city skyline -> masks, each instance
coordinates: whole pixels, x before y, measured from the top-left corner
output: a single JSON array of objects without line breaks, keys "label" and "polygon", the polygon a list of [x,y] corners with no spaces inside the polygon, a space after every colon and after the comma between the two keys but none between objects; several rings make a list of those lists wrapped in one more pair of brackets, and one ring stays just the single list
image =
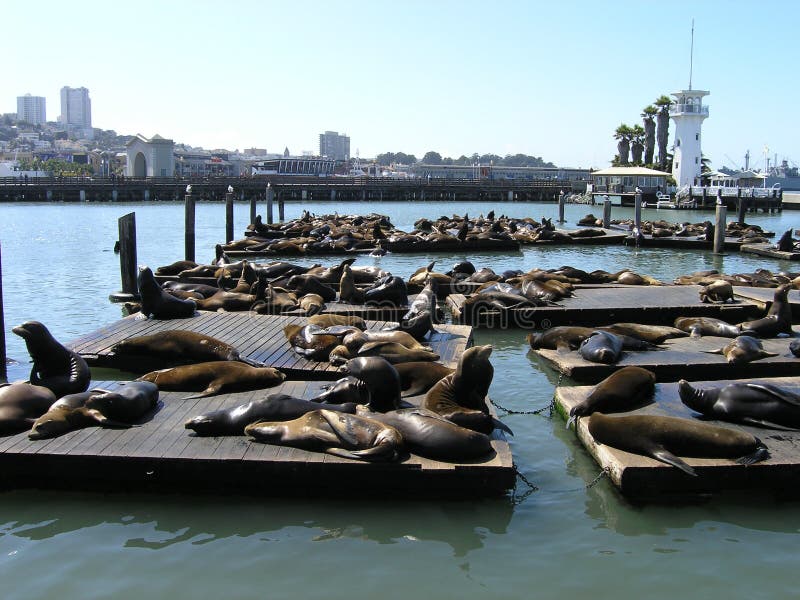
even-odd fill
[{"label": "city skyline", "polygon": [[[589,2],[568,2],[557,6],[502,1],[490,8],[475,2],[406,3],[402,11],[380,3],[364,12],[355,3],[311,4],[302,9],[276,3],[236,2],[228,13],[209,2],[160,4],[145,0],[141,12],[96,2],[82,2],[80,11],[46,1],[35,40],[13,27],[9,32],[8,46],[25,50],[26,61],[10,61],[0,112],[15,112],[15,98],[26,93],[45,97],[49,106],[59,106],[58,93],[63,86],[85,86],[91,93],[93,126],[126,134],[161,135],[189,145],[234,150],[257,146],[279,154],[287,145],[296,154],[316,148],[320,131],[346,131],[351,139],[351,156],[371,157],[383,152],[403,152],[420,157],[430,150],[455,158],[466,153],[529,154],[565,167],[606,167],[616,151],[613,133],[619,123],[638,124],[642,108],[660,96],[688,87],[691,19],[696,19],[692,87],[709,91],[710,116],[703,127],[703,152],[716,168],[741,166],[749,149],[752,167],[763,168],[766,145],[770,159],[800,161],[791,102],[798,85],[791,78],[793,30],[800,8],[771,1],[755,14],[745,2],[672,3],[669,10],[627,2],[601,7]],[[91,42],[73,34],[69,43],[92,45],[87,61],[52,61],[65,46],[59,30],[79,25],[93,34]],[[22,8],[12,4],[5,10],[11,23],[30,18]]]}]

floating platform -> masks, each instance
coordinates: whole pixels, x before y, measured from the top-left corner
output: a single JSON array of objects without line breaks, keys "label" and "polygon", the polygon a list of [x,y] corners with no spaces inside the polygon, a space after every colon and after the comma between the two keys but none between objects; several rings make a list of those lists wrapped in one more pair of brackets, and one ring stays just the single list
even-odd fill
[{"label": "floating platform", "polygon": [[[630,453],[597,443],[588,432],[588,418],[578,418],[576,436],[603,469],[607,468],[612,482],[625,496],[648,497],[660,500],[672,494],[705,493],[737,488],[766,489],[794,493],[800,472],[800,432],[765,429],[715,421],[708,423],[749,432],[758,437],[767,445],[771,456],[768,460],[747,467],[727,459],[702,459],[681,457],[696,470],[698,477],[692,477],[673,467],[644,456]],[[680,402],[676,383],[658,383],[656,387],[654,403],[627,414],[646,414],[693,418],[698,415]],[[589,386],[574,387],[557,387],[556,392],[556,409],[565,418],[571,408],[587,396],[593,388]],[[800,377],[739,380],[766,382],[800,393]],[[710,381],[705,380],[692,384],[702,388],[723,386],[734,380]]]},{"label": "floating platform", "polygon": [[800,252],[786,252],[777,250],[774,243],[762,243],[760,244],[743,244],[740,249],[743,252],[755,254],[761,256],[782,260],[795,261],[800,260]]},{"label": "floating platform", "polygon": [[[523,245],[529,246],[546,245],[559,245],[563,246],[580,245],[621,245],[628,234],[616,229],[606,229],[588,226],[584,229],[594,229],[600,231],[604,231],[605,235],[582,237],[571,237],[571,241],[545,240],[539,240],[532,242],[523,242]],[[557,232],[568,235],[579,230],[568,230],[556,229]]]},{"label": "floating platform", "polygon": [[[707,241],[703,239],[697,239],[697,236],[680,237],[676,236],[660,237],[655,237],[643,234],[644,240],[640,245],[641,247],[656,248],[692,249],[705,250],[713,250],[713,241]],[[726,236],[724,240],[723,249],[728,250],[739,250],[742,244],[738,237],[734,237]],[[630,234],[627,236],[629,245],[633,245],[634,241]]]},{"label": "floating platform", "polygon": [[[230,394],[195,400],[183,400],[187,392],[161,392],[158,410],[145,418],[139,427],[124,429],[85,428],[49,440],[29,440],[26,432],[0,438],[0,486],[73,489],[155,491],[190,490],[229,493],[233,491],[273,496],[307,494],[319,495],[378,496],[401,494],[418,497],[441,495],[463,497],[498,495],[513,487],[515,479],[510,448],[502,432],[495,431],[492,442],[494,452],[482,460],[466,463],[446,463],[410,455],[397,463],[370,463],[292,448],[269,445],[249,440],[246,436],[197,437],[182,425],[190,418],[209,411],[235,406],[274,393],[283,393],[306,398],[314,397],[320,389],[320,382],[291,382],[266,390]],[[113,382],[93,382],[92,386],[112,389],[120,384]]]},{"label": "floating platform", "polygon": [[[742,300],[758,304],[765,311],[769,309],[773,303],[776,288],[755,287],[745,286],[733,286],[734,296]],[[788,295],[788,300],[792,312],[793,322],[800,322],[800,293],[792,289]]]},{"label": "floating platform", "polygon": [[[549,367],[577,381],[588,383],[597,383],[623,366],[638,366],[652,371],[659,382],[683,379],[693,380],[733,378],[742,373],[756,377],[770,377],[796,375],[800,372],[800,360],[789,352],[789,344],[793,338],[787,337],[761,340],[765,351],[779,354],[778,356],[760,359],[743,365],[729,365],[723,355],[706,353],[726,346],[732,339],[710,336],[698,338],[676,338],[664,341],[665,350],[647,351],[623,351],[621,359],[617,363],[609,365],[587,361],[576,351],[561,353],[555,350],[531,350]],[[800,335],[800,328],[796,328],[796,335]]]},{"label": "floating platform", "polygon": [[706,316],[719,318],[731,322],[740,322],[763,314],[759,304],[743,299],[736,303],[720,304],[709,304],[700,302],[699,293],[701,286],[693,285],[636,286],[614,285],[603,285],[596,287],[585,287],[574,290],[574,297],[560,299],[556,306],[499,310],[479,310],[477,315],[465,306],[466,298],[463,294],[451,294],[446,301],[455,322],[490,328],[519,327],[532,329],[547,328],[556,325],[605,325],[617,322],[633,322],[649,324],[672,323],[678,316]]},{"label": "floating platform", "polygon": [[[289,324],[306,324],[306,317],[294,317],[222,312],[201,312],[192,318],[171,320],[137,319],[133,316],[122,319],[70,342],[67,346],[77,352],[93,366],[114,368],[129,372],[140,373],[164,367],[159,363],[137,358],[118,356],[111,351],[112,346],[125,339],[171,329],[191,330],[217,338],[236,347],[241,355],[279,369],[286,374],[288,379],[319,380],[335,380],[341,377],[339,369],[327,362],[309,361],[292,351],[282,329]],[[471,328],[457,325],[436,325],[437,333],[428,335],[427,342],[440,357],[439,362],[455,369],[459,358],[465,349],[473,344]],[[368,321],[368,329],[380,329],[389,324],[385,321]]]}]

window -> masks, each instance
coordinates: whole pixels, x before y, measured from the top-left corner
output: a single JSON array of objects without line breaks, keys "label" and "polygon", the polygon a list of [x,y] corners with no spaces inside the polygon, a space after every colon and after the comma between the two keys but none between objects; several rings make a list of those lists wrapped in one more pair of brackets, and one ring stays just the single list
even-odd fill
[{"label": "window", "polygon": [[700,136],[699,132],[697,133],[696,134],[696,140],[700,141],[699,140],[699,136]]},{"label": "window", "polygon": [[695,159],[695,164],[698,164],[699,163],[699,159],[697,156]]},{"label": "window", "polygon": [[676,146],[679,147],[680,147],[680,139],[677,139],[676,142]]}]

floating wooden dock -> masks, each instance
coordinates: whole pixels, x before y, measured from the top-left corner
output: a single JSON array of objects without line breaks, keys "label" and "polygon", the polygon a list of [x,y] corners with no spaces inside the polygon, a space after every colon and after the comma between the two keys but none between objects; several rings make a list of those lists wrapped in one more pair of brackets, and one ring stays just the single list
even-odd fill
[{"label": "floating wooden dock", "polygon": [[[765,311],[769,309],[773,303],[776,288],[755,287],[745,286],[733,286],[734,296],[742,300],[758,304]],[[792,311],[793,321],[796,322],[800,321],[800,293],[792,289],[789,293],[787,298]]]},{"label": "floating wooden dock", "polygon": [[740,250],[744,252],[781,260],[795,261],[800,260],[800,252],[785,252],[777,250],[775,244],[771,243],[762,243],[760,244],[745,244],[741,246]]},{"label": "floating wooden dock", "polygon": [[[640,247],[708,250],[713,250],[713,241],[707,241],[704,239],[697,239],[697,236],[693,236],[681,237],[677,236],[659,237],[654,237],[650,235],[643,235],[644,240],[640,245]],[[738,237],[725,236],[723,248],[726,250],[739,251],[742,244]],[[633,243],[633,239],[631,236],[629,240],[629,245]]]},{"label": "floating wooden dock", "polygon": [[[319,390],[320,382],[289,382],[272,389],[223,395],[196,400],[183,400],[186,392],[161,392],[158,410],[143,420],[141,426],[129,429],[85,428],[49,440],[29,440],[26,432],[0,438],[0,486],[74,489],[156,491],[186,490],[230,493],[237,492],[277,495],[311,494],[315,497],[328,495],[369,496],[403,495],[421,497],[436,495],[475,496],[499,495],[514,486],[515,477],[509,445],[502,433],[495,431],[492,442],[494,453],[479,461],[453,464],[431,460],[412,455],[397,463],[370,463],[252,441],[244,436],[197,437],[183,427],[184,421],[208,411],[232,407],[277,392],[311,399]],[[93,386],[113,389],[117,382],[93,382]]]},{"label": "floating wooden dock", "polygon": [[[706,336],[699,338],[684,337],[666,340],[663,345],[666,349],[653,351],[624,351],[621,358],[617,363],[610,365],[590,362],[581,357],[577,350],[561,354],[555,350],[531,350],[549,367],[577,381],[588,383],[597,383],[623,366],[636,366],[645,368],[655,373],[657,381],[698,380],[713,378],[731,378],[743,373],[756,377],[790,376],[800,373],[800,360],[789,352],[789,344],[793,338],[761,339],[764,350],[778,354],[778,356],[761,359],[742,365],[729,365],[723,355],[706,353],[723,347],[733,340],[729,338]],[[800,328],[796,328],[796,335],[800,335]]]},{"label": "floating wooden dock", "polygon": [[[697,471],[698,477],[691,477],[676,468],[647,457],[630,453],[597,443],[588,432],[588,418],[578,418],[576,436],[600,466],[608,469],[611,481],[624,495],[660,499],[673,494],[704,493],[736,488],[765,489],[795,493],[797,480],[800,475],[800,432],[766,429],[713,421],[708,421],[713,424],[749,432],[761,439],[768,447],[771,457],[763,462],[747,466],[737,464],[733,460],[682,458]],[[658,383],[656,387],[654,403],[627,414],[648,414],[692,418],[697,415],[680,402],[676,383]],[[591,386],[557,387],[556,392],[556,409],[565,417],[573,406],[584,399],[593,390]],[[800,377],[740,380],[770,383],[800,394]],[[733,381],[700,381],[693,385],[703,388],[720,387]]]},{"label": "floating wooden dock", "polygon": [[[83,356],[90,365],[114,368],[130,372],[140,373],[164,367],[156,362],[114,355],[111,350],[113,345],[125,339],[171,329],[191,330],[215,337],[236,347],[241,355],[279,369],[290,379],[319,380],[335,380],[341,377],[339,369],[327,362],[310,361],[293,352],[282,330],[287,324],[306,324],[306,318],[243,313],[201,312],[189,319],[162,320],[149,319],[139,320],[133,316],[122,319],[70,342],[68,346]],[[454,369],[462,352],[473,343],[471,328],[457,325],[436,325],[437,333],[429,334],[428,343],[440,356],[440,362]],[[368,329],[381,329],[387,325],[387,321],[368,321]]]},{"label": "floating wooden dock", "polygon": [[487,327],[505,327],[546,328],[556,325],[604,325],[619,322],[634,322],[650,324],[671,323],[678,316],[706,316],[719,318],[731,322],[740,322],[752,317],[761,316],[762,311],[756,303],[743,299],[737,303],[719,304],[702,303],[698,297],[701,286],[691,285],[640,286],[606,285],[576,289],[573,296],[558,301],[558,306],[497,310],[480,310],[476,315],[465,306],[466,298],[463,294],[451,294],[446,301],[455,322]]}]

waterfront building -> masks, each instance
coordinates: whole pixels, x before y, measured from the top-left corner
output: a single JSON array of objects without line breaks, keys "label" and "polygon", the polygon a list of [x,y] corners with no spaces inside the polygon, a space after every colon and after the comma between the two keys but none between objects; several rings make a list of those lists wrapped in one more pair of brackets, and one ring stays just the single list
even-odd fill
[{"label": "waterfront building", "polygon": [[150,139],[138,134],[126,144],[126,166],[125,175],[132,177],[172,177],[175,173],[174,142],[170,139],[166,139],[157,134]]},{"label": "waterfront building", "polygon": [[74,88],[66,86],[61,88],[60,96],[61,98],[61,113],[59,120],[67,129],[69,133],[85,139],[93,139],[93,134],[91,112],[91,101],[89,95],[89,91],[86,87]]},{"label": "waterfront building", "polygon": [[551,167],[515,167],[484,165],[440,165],[416,164],[405,168],[406,172],[413,177],[447,179],[478,179],[501,180],[518,180],[523,181],[542,180],[586,181],[589,179],[590,169]]},{"label": "waterfront building", "polygon": [[340,134],[334,131],[327,131],[319,135],[319,155],[324,158],[341,161],[347,161],[350,157],[350,138],[345,134]]},{"label": "waterfront building", "polygon": [[644,201],[656,201],[667,195],[667,178],[669,173],[643,167],[613,167],[591,172],[591,182],[587,190],[598,204],[602,201],[596,197],[608,195],[613,204],[632,204],[638,187]]},{"label": "waterfront building", "polygon": [[25,122],[34,125],[46,125],[46,101],[45,97],[33,96],[29,94],[17,97],[17,120]]},{"label": "waterfront building", "polygon": [[252,175],[281,175],[316,176],[323,177],[332,176],[334,172],[336,161],[331,159],[309,158],[281,158],[262,161],[252,165]]},{"label": "waterfront building", "polygon": [[701,128],[703,120],[708,117],[708,106],[703,105],[702,98],[710,93],[706,91],[690,89],[672,93],[675,99],[674,103],[670,108],[670,117],[675,125],[672,174],[679,188],[701,185],[702,154],[701,149]]}]

